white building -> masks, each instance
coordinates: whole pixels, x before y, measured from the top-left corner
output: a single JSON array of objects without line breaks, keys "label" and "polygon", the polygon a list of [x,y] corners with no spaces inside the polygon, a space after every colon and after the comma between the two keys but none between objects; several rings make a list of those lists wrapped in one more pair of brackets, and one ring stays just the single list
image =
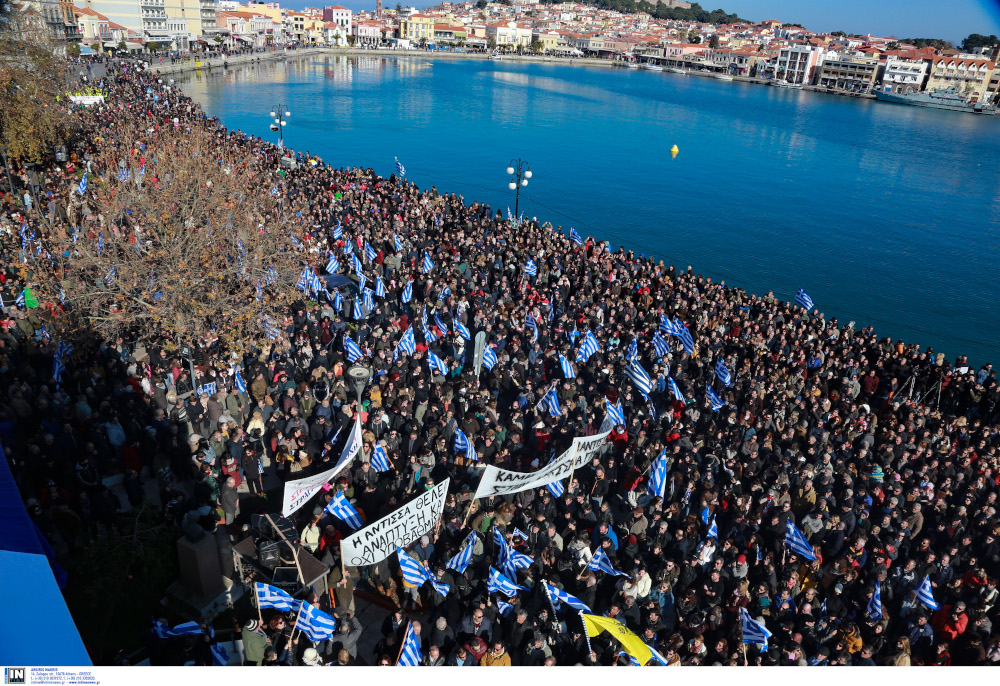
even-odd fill
[{"label": "white building", "polygon": [[774,64],[774,71],[776,78],[783,79],[790,83],[801,84],[811,84],[815,76],[818,67],[822,60],[823,49],[818,47],[803,45],[798,45],[781,48]]},{"label": "white building", "polygon": [[916,92],[921,90],[926,77],[928,64],[922,60],[908,60],[903,58],[889,56],[886,61],[881,79],[882,89],[889,92],[898,93]]},{"label": "white building", "polygon": [[486,34],[487,40],[492,40],[498,47],[503,46],[518,47],[516,46],[530,47],[532,39],[532,28],[519,26],[516,22],[488,24],[486,27]]}]

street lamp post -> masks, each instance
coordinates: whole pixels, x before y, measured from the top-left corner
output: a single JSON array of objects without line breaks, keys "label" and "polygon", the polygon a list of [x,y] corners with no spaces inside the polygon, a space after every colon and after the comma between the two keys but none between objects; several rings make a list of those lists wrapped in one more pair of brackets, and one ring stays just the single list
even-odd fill
[{"label": "street lamp post", "polygon": [[512,160],[505,172],[512,177],[508,185],[510,190],[515,190],[516,194],[515,203],[515,218],[519,216],[519,200],[520,188],[528,186],[528,181],[532,176],[529,164],[519,158]]},{"label": "street lamp post", "polygon": [[279,146],[283,151],[283,129],[287,124],[287,117],[290,117],[290,111],[285,110],[285,106],[278,104],[270,113],[270,115],[273,119],[270,129],[279,133]]}]

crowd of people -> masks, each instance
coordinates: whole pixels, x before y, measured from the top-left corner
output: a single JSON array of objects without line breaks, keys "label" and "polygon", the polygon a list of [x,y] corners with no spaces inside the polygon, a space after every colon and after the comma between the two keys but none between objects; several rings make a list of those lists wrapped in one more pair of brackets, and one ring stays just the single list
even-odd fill
[{"label": "crowd of people", "polygon": [[[629,658],[607,634],[586,637],[577,611],[553,607],[542,582],[571,594],[597,614],[617,619],[672,665],[980,665],[1000,662],[997,579],[1000,574],[998,388],[994,371],[842,323],[773,296],[752,294],[588,237],[577,243],[552,226],[504,217],[486,205],[358,168],[336,168],[316,158],[279,177],[279,158],[290,154],[258,138],[231,131],[145,70],[114,61],[99,84],[108,94],[105,104],[80,110],[81,130],[67,162],[13,170],[16,187],[3,195],[3,242],[0,437],[31,516],[56,548],[69,554],[114,530],[119,512],[156,502],[184,535],[221,531],[235,541],[246,521],[284,482],[331,468],[360,413],[365,446],[347,470],[293,517],[302,546],[330,568],[331,596],[314,593],[308,599],[340,621],[334,638],[314,643],[294,628],[296,613],[250,609],[239,622],[246,659],[251,664],[395,664],[407,626],[416,632],[425,665],[510,665],[628,664]],[[303,264],[323,275],[328,255],[373,246],[364,273],[388,287],[359,320],[351,312],[356,289],[341,287],[342,301],[302,292],[277,337],[239,359],[210,344],[199,346],[195,370],[154,341],[107,341],[79,350],[57,386],[43,320],[23,293],[31,274],[18,257],[18,229],[25,221],[43,235],[107,222],[88,196],[73,193],[80,170],[109,175],[150,135],[179,135],[200,126],[271,174],[279,192],[306,204]],[[446,479],[451,481],[441,521],[406,551],[450,591],[406,584],[394,557],[370,567],[342,567],[338,542],[353,530],[325,507],[341,491],[369,524]],[[609,423],[614,427],[603,450],[560,486],[474,500],[484,465],[529,473]],[[487,591],[489,568],[498,566],[496,533],[532,561],[512,579],[525,588],[512,597]],[[206,661],[196,637],[150,638],[150,652],[160,665]],[[374,375],[359,405],[346,378],[348,335]],[[685,322],[696,343],[691,353],[674,337],[666,353],[652,343],[663,316]],[[355,615],[355,589],[394,609],[381,625],[362,626]],[[767,646],[742,643],[741,610],[772,632]],[[634,354],[654,385],[644,397],[624,373],[626,357]],[[808,560],[784,544],[788,520],[802,530],[816,560]],[[475,370],[473,339],[482,331],[498,363]],[[461,573],[445,567],[474,530],[473,562]],[[650,490],[650,464],[664,453],[668,459],[663,496]],[[102,482],[107,476],[123,473],[127,504]],[[588,331],[599,341],[599,351],[574,363]],[[598,550],[623,577],[589,569]],[[386,452],[390,469],[380,472],[371,460],[377,443]],[[554,384],[559,414],[538,402]],[[409,328],[416,337],[412,355],[397,346]],[[455,445],[459,429],[474,446],[475,458]],[[377,639],[374,652],[357,648],[365,633]],[[926,578],[936,609],[917,596]],[[727,386],[716,371],[720,361],[732,375]],[[624,422],[607,421],[620,401]],[[726,404],[716,409],[706,394],[709,388]],[[431,353],[445,362],[445,369],[429,367]],[[882,611],[869,610],[877,587]]]}]

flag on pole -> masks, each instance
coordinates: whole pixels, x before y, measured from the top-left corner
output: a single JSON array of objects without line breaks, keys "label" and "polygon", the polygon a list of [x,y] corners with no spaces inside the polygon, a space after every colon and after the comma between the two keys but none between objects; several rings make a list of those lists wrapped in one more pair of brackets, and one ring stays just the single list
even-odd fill
[{"label": "flag on pole", "polygon": [[300,606],[296,627],[313,641],[318,642],[330,639],[338,627],[336,620],[325,613],[302,600]]},{"label": "flag on pole", "polygon": [[674,333],[681,342],[686,352],[693,355],[694,349],[694,343],[693,338],[688,328],[679,318],[675,317],[673,321]]},{"label": "flag on pole", "polygon": [[450,589],[449,585],[434,581],[426,567],[421,563],[403,551],[401,548],[397,547],[397,556],[404,581],[418,588],[428,581],[440,595],[447,596]]},{"label": "flag on pole", "polygon": [[395,165],[397,174],[401,177],[405,177],[405,172],[406,174],[405,168],[402,164],[397,158],[395,158]]},{"label": "flag on pole", "polygon": [[347,499],[342,491],[338,491],[325,510],[337,517],[356,530],[361,528],[365,525],[364,521],[356,510]]},{"label": "flag on pole", "polygon": [[548,409],[549,415],[555,417],[559,417],[562,413],[559,403],[558,397],[556,393],[556,386],[553,384],[548,391],[542,398],[536,406],[536,412],[542,409]]},{"label": "flag on pole", "polygon": [[792,552],[806,558],[811,561],[816,559],[811,546],[802,533],[790,519],[786,523],[785,544]]},{"label": "flag on pole", "polygon": [[667,473],[667,459],[666,450],[664,449],[651,465],[648,486],[649,492],[654,496],[662,498],[665,496],[665,489]]},{"label": "flag on pole", "polygon": [[224,666],[228,665],[230,659],[228,654],[223,646],[217,642],[213,642],[210,647],[213,662],[213,666]]},{"label": "flag on pole", "polygon": [[659,332],[656,332],[652,339],[656,359],[662,358],[670,353],[669,345],[667,341],[661,336]]},{"label": "flag on pole", "polygon": [[623,572],[613,569],[609,558],[603,550],[599,548],[587,565],[587,569],[594,571],[601,571],[616,576],[629,577],[629,575]]},{"label": "flag on pole", "polygon": [[337,272],[340,268],[339,263],[335,255],[331,254],[329,258],[328,262],[325,267],[325,271],[329,274],[333,274]]},{"label": "flag on pole", "polygon": [[726,405],[725,401],[718,396],[710,386],[706,386],[706,396],[709,401],[714,413]]},{"label": "flag on pole", "polygon": [[802,307],[807,311],[811,310],[814,306],[814,302],[810,296],[801,288],[799,288],[795,297],[795,303]]},{"label": "flag on pole", "polygon": [[719,358],[715,367],[715,373],[717,378],[727,387],[731,386],[732,378],[731,373],[727,368],[722,358]]},{"label": "flag on pole", "polygon": [[468,460],[475,461],[479,460],[473,443],[460,428],[456,427],[454,450],[456,453],[463,452]]},{"label": "flag on pole", "polygon": [[575,245],[581,245],[583,242],[583,240],[579,233],[573,228],[571,227],[569,236],[569,240]]},{"label": "flag on pole", "polygon": [[587,362],[593,354],[600,351],[600,346],[598,341],[592,332],[588,330],[578,350],[576,361],[578,364]]},{"label": "flag on pole", "polygon": [[395,233],[393,237],[394,241],[394,245],[396,252],[400,252],[404,250],[404,246],[401,240]]},{"label": "flag on pole", "polygon": [[476,532],[472,531],[466,538],[459,552],[445,563],[446,568],[454,570],[460,574],[464,573],[471,561],[476,541]]},{"label": "flag on pole", "polygon": [[408,303],[412,300],[413,294],[413,281],[409,281],[405,287],[402,293],[401,300],[402,303]]},{"label": "flag on pole", "polygon": [[751,618],[745,608],[740,608],[740,613],[742,636],[742,640],[744,644],[755,644],[760,646],[760,651],[763,652],[767,650],[768,646],[768,639],[773,635],[767,629],[763,622],[759,622]]},{"label": "flag on pole", "polygon": [[708,538],[712,538],[718,540],[718,531],[716,522],[716,518],[713,516],[706,535]]},{"label": "flag on pole", "polygon": [[275,609],[285,611],[293,610],[296,606],[297,601],[284,591],[264,583],[255,582],[255,591],[257,604],[260,609]]},{"label": "flag on pole", "polygon": [[346,354],[350,362],[355,362],[363,356],[363,352],[360,348],[350,337],[345,334],[344,336],[343,347]]},{"label": "flag on pole", "polygon": [[375,293],[378,297],[383,298],[387,297],[387,290],[385,284],[383,280],[380,276],[376,276],[376,284]]},{"label": "flag on pole", "polygon": [[467,327],[461,323],[457,317],[453,317],[453,322],[454,328],[456,333],[462,337],[465,341],[471,340],[471,334]]},{"label": "flag on pole", "polygon": [[562,354],[559,354],[559,360],[561,369],[566,379],[572,379],[576,378],[576,373],[571,364]]},{"label": "flag on pole", "polygon": [[79,195],[84,195],[87,189],[88,183],[88,174],[89,173],[85,172],[77,188]]},{"label": "flag on pole", "polygon": [[677,384],[673,378],[668,376],[667,379],[668,383],[668,387],[675,399],[679,402],[683,403],[685,402],[685,398],[682,392]]},{"label": "flag on pole", "polygon": [[627,364],[624,373],[635,385],[639,390],[647,395],[652,394],[654,387],[652,382],[648,374],[638,362],[636,359]]},{"label": "flag on pole", "polygon": [[427,273],[434,268],[434,264],[428,252],[425,250],[422,265],[422,272]]},{"label": "flag on pole", "polygon": [[533,259],[528,258],[524,268],[524,272],[528,275],[535,277],[537,276],[537,266]]},{"label": "flag on pole", "polygon": [[917,596],[918,600],[930,609],[937,610],[941,607],[939,603],[934,600],[932,587],[928,576],[925,576],[920,584],[917,588]]},{"label": "flag on pole", "polygon": [[562,497],[565,492],[565,487],[563,486],[561,481],[555,481],[545,486],[549,492],[554,498],[558,498]]},{"label": "flag on pole", "polygon": [[440,318],[439,314],[435,313],[434,317],[435,319],[435,323],[439,329],[445,333],[449,333],[449,329],[445,322]]},{"label": "flag on pole", "polygon": [[543,582],[545,589],[552,599],[565,603],[574,609],[592,614],[593,612],[585,603],[573,595],[552,585],[547,582]]},{"label": "flag on pole", "polygon": [[376,250],[368,243],[366,241],[364,252],[366,258],[370,261],[376,260],[378,255]]},{"label": "flag on pole", "polygon": [[376,441],[374,445],[371,459],[371,463],[378,473],[385,472],[390,470],[390,465],[386,451],[380,441]]},{"label": "flag on pole", "polygon": [[519,590],[529,590],[516,584],[509,579],[494,568],[490,567],[488,583],[488,592],[498,592],[510,597],[516,596]]},{"label": "flag on pole", "polygon": [[413,633],[413,624],[411,620],[408,625],[402,641],[402,648],[396,666],[419,666],[422,660],[422,653],[418,637]]},{"label": "flag on pole", "polygon": [[638,342],[637,338],[633,338],[626,350],[624,356],[625,362],[631,362],[637,360],[638,356]]},{"label": "flag on pole", "polygon": [[235,385],[236,390],[240,393],[247,393],[247,388],[245,382],[240,371],[237,369],[235,373],[234,379]]},{"label": "flag on pole", "polygon": [[339,240],[343,234],[343,229],[342,224],[339,220],[333,230],[333,236],[335,240]]},{"label": "flag on pole", "polygon": [[876,621],[883,619],[880,586],[880,581],[876,581],[872,596],[867,605],[866,610],[869,617]]},{"label": "flag on pole", "polygon": [[486,366],[487,370],[491,370],[498,363],[498,359],[493,349],[487,345],[484,350],[483,357],[483,365]]},{"label": "flag on pole", "polygon": [[615,426],[627,424],[624,417],[624,412],[621,403],[621,399],[617,400],[616,405],[612,406],[607,398],[605,398],[605,407],[607,415]]},{"label": "flag on pole", "polygon": [[400,349],[410,355],[414,354],[416,350],[416,346],[415,339],[412,327],[408,327],[401,337],[395,349],[394,357],[397,356]]},{"label": "flag on pole", "polygon": [[427,353],[428,364],[432,371],[438,371],[441,375],[446,377],[448,373],[448,368],[441,358],[436,355],[432,351],[428,350]]}]

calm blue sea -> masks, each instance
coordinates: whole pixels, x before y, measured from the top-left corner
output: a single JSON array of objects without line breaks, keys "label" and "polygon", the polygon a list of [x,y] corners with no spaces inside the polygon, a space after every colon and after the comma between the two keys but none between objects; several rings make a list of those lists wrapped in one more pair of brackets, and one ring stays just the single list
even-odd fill
[{"label": "calm blue sea", "polygon": [[[565,66],[377,57],[331,57],[179,77],[176,84],[231,127],[270,138],[268,111],[279,102],[291,111],[285,144],[319,154],[330,164],[370,166],[388,176],[398,155],[412,181],[503,208],[515,206],[505,170],[512,157],[527,159],[534,175],[521,197],[521,212],[667,260],[755,292],[791,299],[801,286],[827,315],[876,327],[876,332],[942,350],[951,358],[964,352],[974,364],[1000,360],[1000,306],[997,302],[1000,249],[1000,119],[663,73]],[[668,153],[674,143],[681,149],[675,160]]]}]

